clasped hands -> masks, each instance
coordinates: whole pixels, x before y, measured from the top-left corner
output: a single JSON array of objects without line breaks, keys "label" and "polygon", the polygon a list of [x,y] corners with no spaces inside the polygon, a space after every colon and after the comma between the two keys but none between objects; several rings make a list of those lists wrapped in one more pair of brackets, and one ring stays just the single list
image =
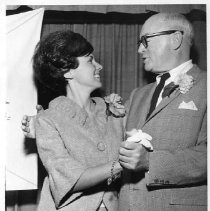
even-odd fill
[{"label": "clasped hands", "polygon": [[128,138],[124,141],[121,144],[121,146],[119,152],[119,161],[122,167],[129,170],[136,171],[147,171],[149,168],[149,151],[153,151],[153,147],[150,142],[152,139],[152,137],[146,133],[145,133],[140,130],[139,130],[134,129],[128,132],[127,131]]}]

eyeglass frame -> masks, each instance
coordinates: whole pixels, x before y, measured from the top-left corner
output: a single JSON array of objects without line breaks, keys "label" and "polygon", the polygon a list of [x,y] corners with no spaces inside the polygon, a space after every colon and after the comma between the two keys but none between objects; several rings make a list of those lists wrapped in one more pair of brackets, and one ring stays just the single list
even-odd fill
[{"label": "eyeglass frame", "polygon": [[139,47],[142,43],[145,48],[149,47],[148,46],[148,42],[147,39],[150,38],[157,36],[165,35],[169,35],[174,33],[176,32],[180,32],[183,36],[184,32],[185,31],[177,30],[166,30],[168,31],[155,32],[157,33],[147,34],[140,37],[142,38],[138,40],[138,45]]}]

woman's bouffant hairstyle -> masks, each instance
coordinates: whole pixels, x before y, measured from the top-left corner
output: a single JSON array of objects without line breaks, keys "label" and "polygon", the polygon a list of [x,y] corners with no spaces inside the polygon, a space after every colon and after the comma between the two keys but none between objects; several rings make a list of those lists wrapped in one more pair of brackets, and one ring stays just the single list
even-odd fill
[{"label": "woman's bouffant hairstyle", "polygon": [[88,55],[93,52],[93,48],[91,44],[81,35],[73,32],[69,30],[64,30],[62,31],[58,31],[51,33],[40,40],[36,47],[33,58],[33,66],[35,81],[45,86],[55,92],[59,93],[66,89],[67,80],[65,79],[64,74],[68,72],[71,69],[76,69],[79,64],[77,57]]}]

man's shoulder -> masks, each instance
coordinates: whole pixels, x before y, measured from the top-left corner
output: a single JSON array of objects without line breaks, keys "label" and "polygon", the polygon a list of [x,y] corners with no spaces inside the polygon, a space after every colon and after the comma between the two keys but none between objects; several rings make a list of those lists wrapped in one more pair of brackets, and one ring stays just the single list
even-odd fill
[{"label": "man's shoulder", "polygon": [[200,75],[199,76],[199,80],[204,88],[206,89],[207,87],[207,72],[205,71],[201,71]]},{"label": "man's shoulder", "polygon": [[138,94],[143,94],[148,91],[150,91],[153,86],[154,86],[155,82],[151,83],[145,85],[141,87],[137,87],[137,88],[133,90],[133,93]]},{"label": "man's shoulder", "polygon": [[207,85],[207,71],[204,70],[200,68],[196,65],[194,65],[194,67],[196,74],[195,74],[191,76],[195,76],[194,81],[195,84],[199,86],[197,87],[203,87],[205,89]]},{"label": "man's shoulder", "polygon": [[203,70],[201,70],[200,73],[200,79],[206,81],[207,81],[207,71]]},{"label": "man's shoulder", "polygon": [[189,72],[190,74],[191,70],[193,73],[193,69],[198,75],[198,79],[201,80],[207,80],[207,71],[198,67],[199,66],[195,65],[193,67]]},{"label": "man's shoulder", "polygon": [[141,87],[138,87],[134,89],[131,93],[129,97],[129,101],[130,103],[134,101],[138,102],[142,100],[145,100],[150,93],[153,88],[155,84],[155,82],[151,83],[150,83]]}]

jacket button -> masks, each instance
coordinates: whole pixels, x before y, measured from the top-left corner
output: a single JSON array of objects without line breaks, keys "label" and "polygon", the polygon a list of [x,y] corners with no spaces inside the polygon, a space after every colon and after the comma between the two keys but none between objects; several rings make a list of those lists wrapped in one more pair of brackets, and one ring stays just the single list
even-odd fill
[{"label": "jacket button", "polygon": [[97,149],[100,151],[104,151],[106,149],[106,145],[104,143],[100,142],[97,144]]},{"label": "jacket button", "polygon": [[154,183],[159,183],[159,179],[154,179]]}]

